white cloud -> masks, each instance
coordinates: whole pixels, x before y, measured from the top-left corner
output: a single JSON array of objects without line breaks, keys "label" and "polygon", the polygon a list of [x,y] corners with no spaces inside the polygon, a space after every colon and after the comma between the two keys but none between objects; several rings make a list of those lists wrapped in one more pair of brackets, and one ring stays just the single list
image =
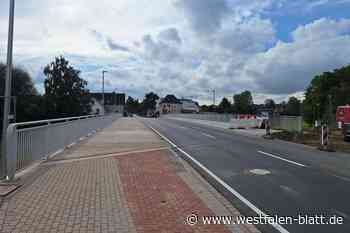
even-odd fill
[{"label": "white cloud", "polygon": [[167,42],[173,42],[179,44],[183,43],[182,42],[182,39],[180,38],[178,30],[175,28],[169,28],[165,30],[164,30],[159,33],[158,38],[159,40],[163,40]]},{"label": "white cloud", "polygon": [[343,34],[348,30],[346,26],[350,20],[343,20],[337,21],[322,19],[307,25],[298,27],[293,33],[295,40],[290,43],[279,42],[276,46],[272,48],[268,51],[252,58],[245,66],[243,74],[254,78],[257,85],[257,90],[270,93],[283,94],[296,92],[304,89],[315,75],[341,67],[349,64],[350,50],[350,34]]},{"label": "white cloud", "polygon": [[350,19],[345,19],[337,20],[339,21],[323,18],[320,19],[313,22],[313,23],[302,26],[299,26],[292,34],[295,41],[301,41],[310,40],[312,41],[327,40],[334,37],[342,35],[350,34]]},{"label": "white cloud", "polygon": [[247,53],[252,53],[264,51],[268,46],[272,45],[275,41],[275,31],[272,24],[270,20],[262,19],[256,17],[244,21],[239,23],[234,24],[230,23],[224,27],[221,31],[214,36],[220,46],[225,49],[231,50],[232,52]]},{"label": "white cloud", "polygon": [[306,4],[306,9],[309,10],[313,10],[315,8],[324,6],[329,5],[340,5],[348,3],[350,3],[350,0],[314,0],[312,1],[307,1]]}]

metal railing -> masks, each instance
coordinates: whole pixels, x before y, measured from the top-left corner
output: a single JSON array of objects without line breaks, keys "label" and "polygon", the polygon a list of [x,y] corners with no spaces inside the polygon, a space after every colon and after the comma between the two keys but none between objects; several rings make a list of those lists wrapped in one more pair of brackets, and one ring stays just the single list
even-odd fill
[{"label": "metal railing", "polygon": [[7,179],[12,180],[17,170],[22,169],[36,161],[47,159],[63,150],[68,146],[78,141],[82,138],[91,134],[97,130],[107,126],[120,116],[118,113],[113,115],[99,116],[93,115],[77,117],[28,122],[10,124],[7,130],[6,145],[5,170]]},{"label": "metal railing", "polygon": [[180,114],[173,114],[163,115],[166,117],[175,117],[192,119],[205,120],[209,121],[228,122],[233,118],[233,114],[225,114],[211,113],[189,114],[182,114],[178,113]]}]

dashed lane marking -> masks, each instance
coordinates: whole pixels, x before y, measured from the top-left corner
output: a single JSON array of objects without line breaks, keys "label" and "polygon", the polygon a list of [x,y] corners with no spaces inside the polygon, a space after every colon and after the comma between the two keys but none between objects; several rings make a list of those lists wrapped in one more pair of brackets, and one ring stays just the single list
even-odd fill
[{"label": "dashed lane marking", "polygon": [[271,157],[277,159],[293,164],[299,166],[303,167],[307,167],[306,165],[290,160],[286,159],[276,155],[269,153],[261,151],[258,151],[258,153]]},{"label": "dashed lane marking", "polygon": [[216,139],[216,137],[206,133],[200,133],[203,135],[210,138],[215,139]]}]

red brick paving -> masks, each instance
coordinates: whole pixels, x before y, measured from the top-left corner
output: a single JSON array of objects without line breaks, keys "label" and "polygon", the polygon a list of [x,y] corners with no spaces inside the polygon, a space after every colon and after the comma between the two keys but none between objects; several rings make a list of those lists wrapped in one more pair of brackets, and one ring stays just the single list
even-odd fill
[{"label": "red brick paving", "polygon": [[203,225],[199,224],[194,226],[186,225],[185,222],[186,217],[192,213],[196,213],[200,216],[207,215],[215,215],[205,204],[201,199],[199,199],[181,178],[176,173],[174,168],[169,159],[169,151],[158,151],[119,157],[117,158],[119,162],[120,175],[123,189],[126,196],[131,214],[138,233],[153,233],[157,232],[164,233],[204,233],[208,232],[223,233],[230,232],[222,225]]}]

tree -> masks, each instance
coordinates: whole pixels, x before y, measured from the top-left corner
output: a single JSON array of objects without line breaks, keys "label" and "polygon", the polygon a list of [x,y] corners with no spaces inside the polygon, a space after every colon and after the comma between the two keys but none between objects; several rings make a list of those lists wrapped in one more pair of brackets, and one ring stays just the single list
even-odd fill
[{"label": "tree", "polygon": [[212,104],[213,105],[209,105],[208,108],[208,112],[212,112],[213,113],[218,112],[218,107],[217,106]]},{"label": "tree", "polygon": [[147,112],[150,111],[154,112],[156,108],[156,102],[159,98],[160,97],[156,94],[152,92],[146,94],[144,99],[141,105],[141,112],[143,115],[147,115]]},{"label": "tree", "polygon": [[126,102],[126,111],[132,113],[136,114],[137,113],[139,112],[140,108],[140,104],[138,99],[135,99],[130,96],[129,96]]},{"label": "tree", "polygon": [[218,106],[218,112],[221,113],[227,113],[231,112],[232,108],[232,106],[230,102],[229,102],[227,98],[224,97],[221,102]]},{"label": "tree", "polygon": [[[13,74],[13,84],[12,86],[11,95],[15,97],[16,101],[16,121],[19,122],[31,121],[40,120],[45,118],[44,109],[44,103],[43,98],[38,92],[35,87],[31,77],[26,71],[21,68],[15,67],[14,66],[12,76]],[[6,65],[0,63],[0,96],[4,96],[5,79],[6,71]],[[3,98],[1,98],[0,115],[1,120],[2,122],[3,110]],[[12,98],[12,106],[14,102]],[[14,109],[12,107],[12,113]]]},{"label": "tree", "polygon": [[270,109],[274,110],[276,106],[275,101],[272,99],[266,99],[264,103],[266,108],[270,108]]},{"label": "tree", "polygon": [[209,112],[209,107],[207,105],[203,105],[201,106],[200,107],[200,111],[203,112]]},{"label": "tree", "polygon": [[44,73],[47,78],[44,83],[45,87],[45,93],[46,103],[48,115],[51,118],[67,117],[83,115],[90,112],[90,107],[91,101],[89,95],[89,91],[86,87],[88,82],[80,78],[80,71],[76,69],[69,65],[69,61],[64,58],[65,57],[59,56],[61,57],[56,57],[54,61],[47,65],[44,69]]},{"label": "tree", "polygon": [[253,111],[253,99],[250,91],[245,91],[240,94],[234,95],[234,108],[236,113],[241,114],[251,114]]},{"label": "tree", "polygon": [[[336,110],[337,106],[343,105],[350,104],[350,95],[348,94],[350,91],[350,65],[336,70],[332,72],[326,72],[318,76],[314,77],[306,91],[305,95],[305,99],[303,105],[303,114],[306,120],[310,123],[317,119],[322,119],[327,118],[327,115],[329,115],[329,111],[328,107],[332,106],[331,112],[334,114]],[[331,105],[329,102],[329,97],[331,97]]]},{"label": "tree", "polygon": [[286,114],[294,116],[296,116],[300,115],[301,105],[301,101],[296,98],[297,97],[290,97],[286,106]]}]

